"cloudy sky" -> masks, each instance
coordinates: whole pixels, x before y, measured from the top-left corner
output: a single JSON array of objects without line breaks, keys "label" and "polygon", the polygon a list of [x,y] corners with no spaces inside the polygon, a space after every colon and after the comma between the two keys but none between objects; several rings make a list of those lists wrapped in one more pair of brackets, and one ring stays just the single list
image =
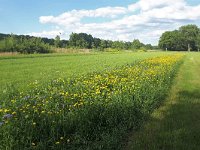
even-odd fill
[{"label": "cloudy sky", "polygon": [[193,24],[200,26],[200,0],[0,0],[0,33],[6,33],[25,34],[37,36],[53,38],[60,33],[62,39],[69,39],[69,35],[73,32],[79,33],[82,32],[91,34],[95,37],[105,39],[116,40],[131,41],[134,39],[138,39],[145,43],[157,44],[160,35],[167,30],[172,30],[176,29],[182,25]]}]

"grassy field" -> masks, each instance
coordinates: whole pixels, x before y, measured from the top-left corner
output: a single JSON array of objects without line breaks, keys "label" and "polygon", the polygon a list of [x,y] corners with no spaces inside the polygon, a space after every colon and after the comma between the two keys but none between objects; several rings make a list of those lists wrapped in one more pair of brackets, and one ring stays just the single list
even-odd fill
[{"label": "grassy field", "polygon": [[185,61],[180,70],[172,88],[166,101],[161,107],[152,114],[150,119],[139,131],[135,132],[135,131],[130,134],[128,145],[123,149],[132,150],[179,150],[195,150],[200,149],[200,87],[200,53],[189,53],[185,59]]},{"label": "grassy field", "polygon": [[[79,55],[43,55],[15,56],[14,58],[6,57],[2,57],[1,61],[7,61],[12,60],[12,70],[17,72],[24,71],[23,67],[30,69],[25,73],[30,75],[29,79],[22,76],[15,76],[22,80],[19,85],[21,89],[19,93],[16,89],[11,89],[15,92],[10,94],[8,90],[9,97],[5,98],[0,101],[0,149],[50,149],[54,150],[69,149],[78,149],[83,150],[88,149],[120,149],[119,144],[128,130],[138,128],[145,119],[161,103],[168,92],[175,74],[183,59],[183,54],[169,53],[105,53],[101,54]],[[34,80],[34,72],[37,77],[38,82],[27,83]],[[14,75],[11,79],[11,84],[14,84]],[[14,64],[20,68],[13,67]],[[29,64],[34,64],[32,68]],[[40,67],[39,71],[35,70]]]},{"label": "grassy field", "polygon": [[132,53],[129,52],[125,53],[105,53],[83,54],[48,54],[44,55],[40,54],[34,55],[24,55],[4,56],[0,56],[0,74],[1,78],[0,83],[0,94],[2,91],[6,92],[8,85],[13,85],[21,89],[25,89],[28,83],[32,82],[36,80],[42,83],[48,82],[49,80],[59,78],[59,77],[64,78],[68,78],[72,76],[78,76],[78,75],[96,71],[100,71],[109,68],[114,68],[114,67],[132,63],[135,61],[140,60],[151,57],[164,55],[166,54],[161,52],[157,53]]}]

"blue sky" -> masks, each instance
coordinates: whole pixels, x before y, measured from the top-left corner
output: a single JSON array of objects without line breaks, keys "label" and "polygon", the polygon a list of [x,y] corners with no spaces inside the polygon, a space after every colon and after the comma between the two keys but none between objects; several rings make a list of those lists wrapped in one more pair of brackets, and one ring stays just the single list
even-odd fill
[{"label": "blue sky", "polygon": [[100,7],[113,6],[126,6],[135,1],[131,0],[83,0],[71,0],[0,0],[0,16],[1,20],[0,25],[0,32],[8,33],[12,32],[17,33],[21,33],[19,34],[35,31],[39,31],[50,27],[46,26],[39,23],[39,18],[40,16],[49,15],[58,15],[64,12],[69,11],[75,9],[79,10],[80,9],[95,9]]},{"label": "blue sky", "polygon": [[94,0],[21,0],[0,0],[0,33],[7,33],[26,34],[45,37],[54,38],[57,34],[61,33],[61,37],[64,39],[68,39],[71,32],[86,32],[92,34],[93,36],[105,39],[131,41],[136,38],[140,39],[142,42],[156,44],[160,36],[164,31],[176,29],[181,25],[190,24],[195,24],[200,25],[200,4],[199,0]]}]

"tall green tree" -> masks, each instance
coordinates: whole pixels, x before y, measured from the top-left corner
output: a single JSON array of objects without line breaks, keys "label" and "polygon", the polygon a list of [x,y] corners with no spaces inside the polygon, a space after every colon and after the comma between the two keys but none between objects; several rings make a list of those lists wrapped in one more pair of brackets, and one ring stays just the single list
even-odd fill
[{"label": "tall green tree", "polygon": [[58,34],[55,38],[54,43],[55,47],[61,47],[61,43],[60,36]]},{"label": "tall green tree", "polygon": [[134,39],[132,43],[133,50],[134,49],[139,49],[143,46],[143,42],[142,44],[138,39]]},{"label": "tall green tree", "polygon": [[200,34],[199,34],[196,40],[197,51],[200,51]]},{"label": "tall green tree", "polygon": [[100,50],[105,50],[103,49],[107,48],[107,41],[105,40],[101,40],[100,45]]},{"label": "tall green tree", "polygon": [[145,49],[150,50],[154,49],[152,48],[154,47],[150,44],[146,44],[145,47]]},{"label": "tall green tree", "polygon": [[185,25],[187,26],[183,26],[179,28],[179,30],[183,39],[182,39],[186,46],[188,47],[188,46],[193,50],[197,50],[197,42],[196,44],[198,36],[200,32],[200,28],[199,30],[198,26],[194,25]]},{"label": "tall green tree", "polygon": [[198,48],[200,44],[199,39],[198,41],[200,34],[200,29],[195,25],[187,25],[179,28],[179,30],[169,31],[164,32],[160,38],[159,42],[159,46],[160,48],[165,50],[165,49],[177,51],[181,50],[182,51],[187,51],[188,49],[189,48],[194,51],[196,51]]},{"label": "tall green tree", "polygon": [[163,34],[160,39],[159,42],[159,47],[165,50],[185,50],[187,49],[187,45],[185,43],[183,39],[183,37],[179,31],[177,30],[173,31],[168,31],[164,33]]},{"label": "tall green tree", "polygon": [[85,33],[77,33],[79,34],[75,33],[73,33],[70,35],[69,44],[70,42],[70,46],[80,48],[90,48],[88,49],[92,48],[92,43],[94,44],[93,46],[95,46],[94,39],[92,36]]}]

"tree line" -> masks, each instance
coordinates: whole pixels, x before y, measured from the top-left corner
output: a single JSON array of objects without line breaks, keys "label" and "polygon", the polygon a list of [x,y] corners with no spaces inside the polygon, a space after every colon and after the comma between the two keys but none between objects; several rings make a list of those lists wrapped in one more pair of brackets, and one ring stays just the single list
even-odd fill
[{"label": "tree line", "polygon": [[83,33],[71,33],[69,40],[61,40],[59,35],[52,39],[35,37],[27,35],[2,34],[0,34],[0,52],[8,52],[31,53],[47,53],[51,52],[55,48],[63,48],[86,49],[96,49],[102,51],[106,49],[125,50],[140,50],[138,49],[144,50],[157,49],[158,47],[164,50],[181,51],[199,51],[200,47],[200,28],[195,25],[185,25],[187,26],[182,26],[177,30],[164,32],[160,38],[158,46],[153,46],[150,44],[145,44],[141,42],[137,39],[135,39],[131,42],[119,41],[103,40],[105,39],[96,38],[89,34]]},{"label": "tree line", "polygon": [[83,33],[72,33],[70,36],[69,40],[62,40],[61,41],[60,36],[56,36],[55,39],[42,38],[25,35],[4,34],[0,34],[0,52],[9,52],[30,53],[47,53],[52,52],[53,47],[54,48],[64,48],[85,49],[96,49],[102,51],[106,49],[125,50],[134,50],[143,49],[141,50],[153,49],[153,46],[150,44],[144,44],[137,39],[136,39],[131,42],[117,41],[105,40],[98,38],[96,38],[89,34]]},{"label": "tree line", "polygon": [[159,47],[164,50],[181,51],[199,51],[200,47],[200,28],[197,27],[199,26],[193,25],[184,25],[186,26],[181,26],[178,30],[170,31],[168,31],[164,32],[160,38],[159,43]]},{"label": "tree line", "polygon": [[[43,38],[30,36],[28,35],[23,35],[5,34],[0,34],[0,52],[16,52],[29,54],[32,53],[48,53],[53,52],[53,48],[55,45],[55,40],[53,39]],[[63,41],[59,42],[60,44],[64,45],[66,44],[66,40],[61,40]]]},{"label": "tree line", "polygon": [[150,44],[146,44],[146,45],[141,42],[137,39],[134,39],[132,42],[118,41],[105,40],[97,38],[92,37],[92,35],[84,33],[73,33],[70,35],[69,42],[68,46],[70,47],[79,48],[94,49],[105,50],[103,49],[109,48],[119,50],[133,50],[144,49],[142,50],[149,49],[153,49],[153,46]]},{"label": "tree line", "polygon": [[9,34],[11,35],[4,35],[6,36],[2,38],[2,35],[0,38],[0,52],[11,52],[28,53],[26,54],[35,53],[47,53],[51,52],[51,48],[49,44],[46,43],[40,38],[25,36],[17,36],[13,34]]}]

